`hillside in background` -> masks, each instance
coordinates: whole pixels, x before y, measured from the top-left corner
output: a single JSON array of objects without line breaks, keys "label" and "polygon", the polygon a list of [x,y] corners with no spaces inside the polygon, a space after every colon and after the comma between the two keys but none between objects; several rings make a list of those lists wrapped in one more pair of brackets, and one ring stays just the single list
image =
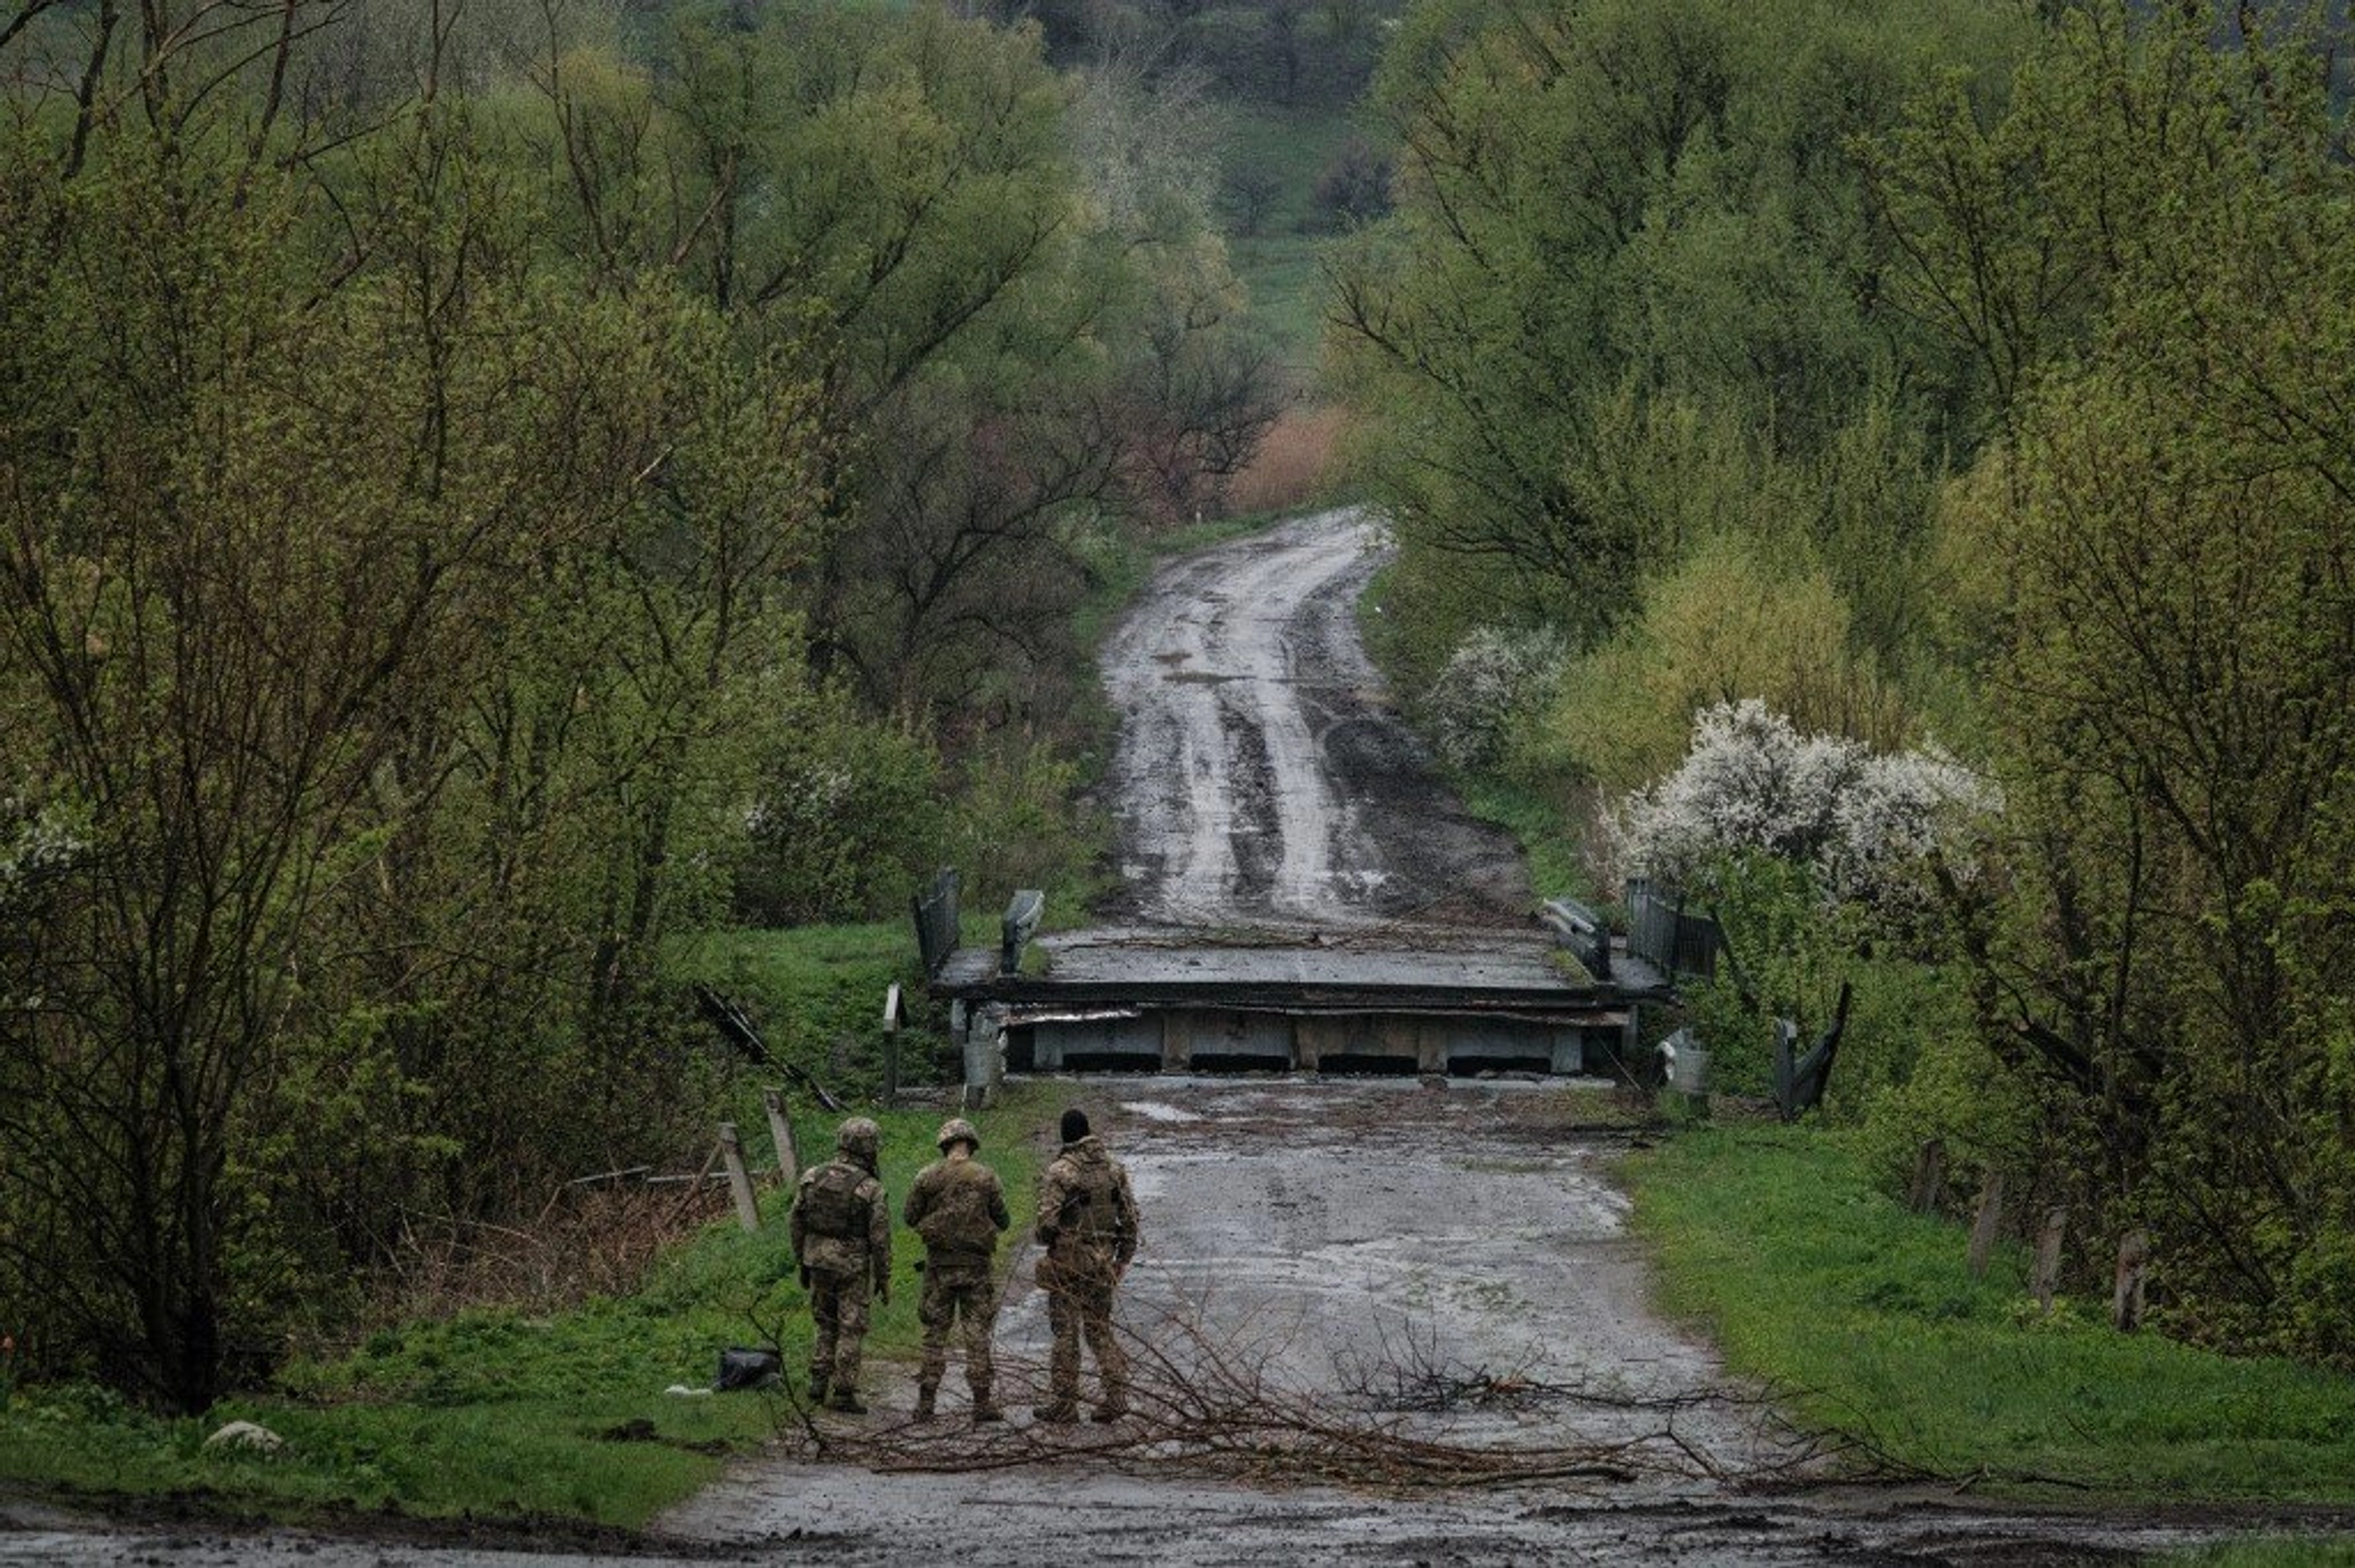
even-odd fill
[{"label": "hillside in background", "polygon": [[1034,21],[1042,30],[1050,59],[1059,65],[1129,77],[1142,82],[1165,105],[1185,109],[1198,138],[1192,151],[1212,166],[1216,201],[1233,264],[1280,364],[1296,391],[1313,385],[1325,316],[1319,250],[1327,241],[1388,212],[1392,162],[1379,137],[1356,117],[1384,49],[1406,6],[1402,0],[1246,0],[1244,4],[1137,3],[1084,4],[1051,0],[992,8],[1001,21]]}]

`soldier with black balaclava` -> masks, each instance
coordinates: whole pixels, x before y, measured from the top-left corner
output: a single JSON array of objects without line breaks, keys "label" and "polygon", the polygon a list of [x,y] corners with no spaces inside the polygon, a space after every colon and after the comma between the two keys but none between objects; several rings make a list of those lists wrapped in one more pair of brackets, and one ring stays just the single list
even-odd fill
[{"label": "soldier with black balaclava", "polygon": [[1061,1125],[1062,1149],[1042,1177],[1038,1211],[1038,1234],[1044,1254],[1037,1268],[1038,1282],[1046,1294],[1052,1345],[1050,1360],[1050,1400],[1035,1413],[1042,1423],[1067,1424],[1077,1420],[1082,1336],[1096,1361],[1102,1393],[1093,1417],[1099,1422],[1118,1421],[1127,1411],[1128,1363],[1111,1322],[1115,1290],[1137,1251],[1139,1211],[1126,1171],[1091,1131],[1086,1114],[1075,1108],[1064,1112]]}]

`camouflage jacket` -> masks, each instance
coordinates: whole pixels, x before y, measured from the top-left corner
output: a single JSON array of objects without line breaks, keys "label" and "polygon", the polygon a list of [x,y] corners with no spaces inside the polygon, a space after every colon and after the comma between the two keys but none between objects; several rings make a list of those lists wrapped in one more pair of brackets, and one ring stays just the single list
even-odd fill
[{"label": "camouflage jacket", "polygon": [[1109,1155],[1097,1137],[1091,1135],[1066,1145],[1043,1174],[1040,1192],[1038,1230],[1040,1241],[1052,1257],[1082,1250],[1109,1253],[1115,1265],[1125,1269],[1138,1248],[1139,1213],[1126,1170]]},{"label": "camouflage jacket", "polygon": [[988,1266],[994,1256],[998,1233],[1009,1228],[1010,1219],[1000,1180],[992,1169],[975,1159],[943,1160],[925,1167],[911,1187],[902,1210],[902,1219],[925,1242],[928,1262],[935,1267]]},{"label": "camouflage jacket", "polygon": [[839,1158],[810,1169],[799,1177],[790,1223],[794,1258],[800,1265],[838,1275],[867,1273],[879,1287],[889,1279],[890,1265],[890,1219],[887,1195],[881,1182],[859,1164]]}]

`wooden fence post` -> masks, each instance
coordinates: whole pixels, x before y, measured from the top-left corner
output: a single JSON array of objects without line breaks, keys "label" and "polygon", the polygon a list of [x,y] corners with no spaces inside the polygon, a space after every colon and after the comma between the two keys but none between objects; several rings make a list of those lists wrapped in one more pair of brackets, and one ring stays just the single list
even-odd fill
[{"label": "wooden fence post", "polygon": [[1908,1200],[1908,1208],[1918,1215],[1935,1212],[1940,1199],[1944,1175],[1945,1146],[1941,1138],[1932,1137],[1921,1146]]},{"label": "wooden fence post", "polygon": [[1992,1253],[2002,1221],[2004,1207],[2003,1174],[2000,1169],[1991,1168],[1986,1174],[1969,1242],[1967,1269],[1974,1281],[1984,1277],[1992,1257]]},{"label": "wooden fence post", "polygon": [[2040,1310],[2050,1313],[2056,1294],[2068,1221],[2068,1208],[2057,1206],[2048,1210],[2039,1234],[2032,1278],[2032,1292]]},{"label": "wooden fence post", "polygon": [[797,1188],[800,1166],[793,1128],[784,1105],[781,1090],[764,1087],[760,1093],[775,1148],[779,1182],[785,1190],[791,1192]]},{"label": "wooden fence post", "polygon": [[2145,1278],[2149,1252],[2148,1232],[2138,1228],[2121,1239],[2117,1258],[2113,1296],[2112,1323],[2120,1332],[2135,1332],[2143,1315],[2145,1301]]},{"label": "wooden fence post", "polygon": [[756,1232],[760,1227],[760,1217],[750,1174],[745,1162],[737,1128],[732,1122],[719,1123],[718,1135],[721,1156],[726,1167],[740,1223],[747,1232]]}]

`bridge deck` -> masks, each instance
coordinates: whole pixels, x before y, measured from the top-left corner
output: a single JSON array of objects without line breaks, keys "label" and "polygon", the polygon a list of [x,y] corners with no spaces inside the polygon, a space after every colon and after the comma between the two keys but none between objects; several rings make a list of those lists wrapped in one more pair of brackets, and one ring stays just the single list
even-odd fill
[{"label": "bridge deck", "polygon": [[963,949],[950,956],[933,983],[935,993],[952,999],[1008,1002],[1247,1001],[1273,1006],[1444,1006],[1452,1010],[1591,1008],[1667,995],[1666,982],[1651,967],[1614,951],[1610,979],[1599,983],[1564,958],[1543,933],[1502,932],[1384,933],[1382,937],[1335,936],[1320,940],[1236,940],[1166,932],[1113,930],[1061,933],[1039,939],[1045,961],[1027,964],[1028,974],[1002,975],[994,950]]},{"label": "bridge deck", "polygon": [[1187,1066],[1204,1059],[1312,1069],[1343,1059],[1444,1072],[1453,1066],[1536,1061],[1566,1073],[1585,1070],[1590,1047],[1616,1050],[1635,1003],[1666,997],[1668,988],[1653,968],[1614,951],[1610,979],[1598,983],[1537,932],[1393,932],[1257,940],[1135,930],[1069,933],[1042,938],[1024,974],[1003,975],[995,950],[959,950],[944,964],[931,989],[978,1022],[984,1012],[1004,1030],[1011,1055],[1028,1064],[1049,1069],[1081,1061],[1157,1058],[1164,1065]]}]

